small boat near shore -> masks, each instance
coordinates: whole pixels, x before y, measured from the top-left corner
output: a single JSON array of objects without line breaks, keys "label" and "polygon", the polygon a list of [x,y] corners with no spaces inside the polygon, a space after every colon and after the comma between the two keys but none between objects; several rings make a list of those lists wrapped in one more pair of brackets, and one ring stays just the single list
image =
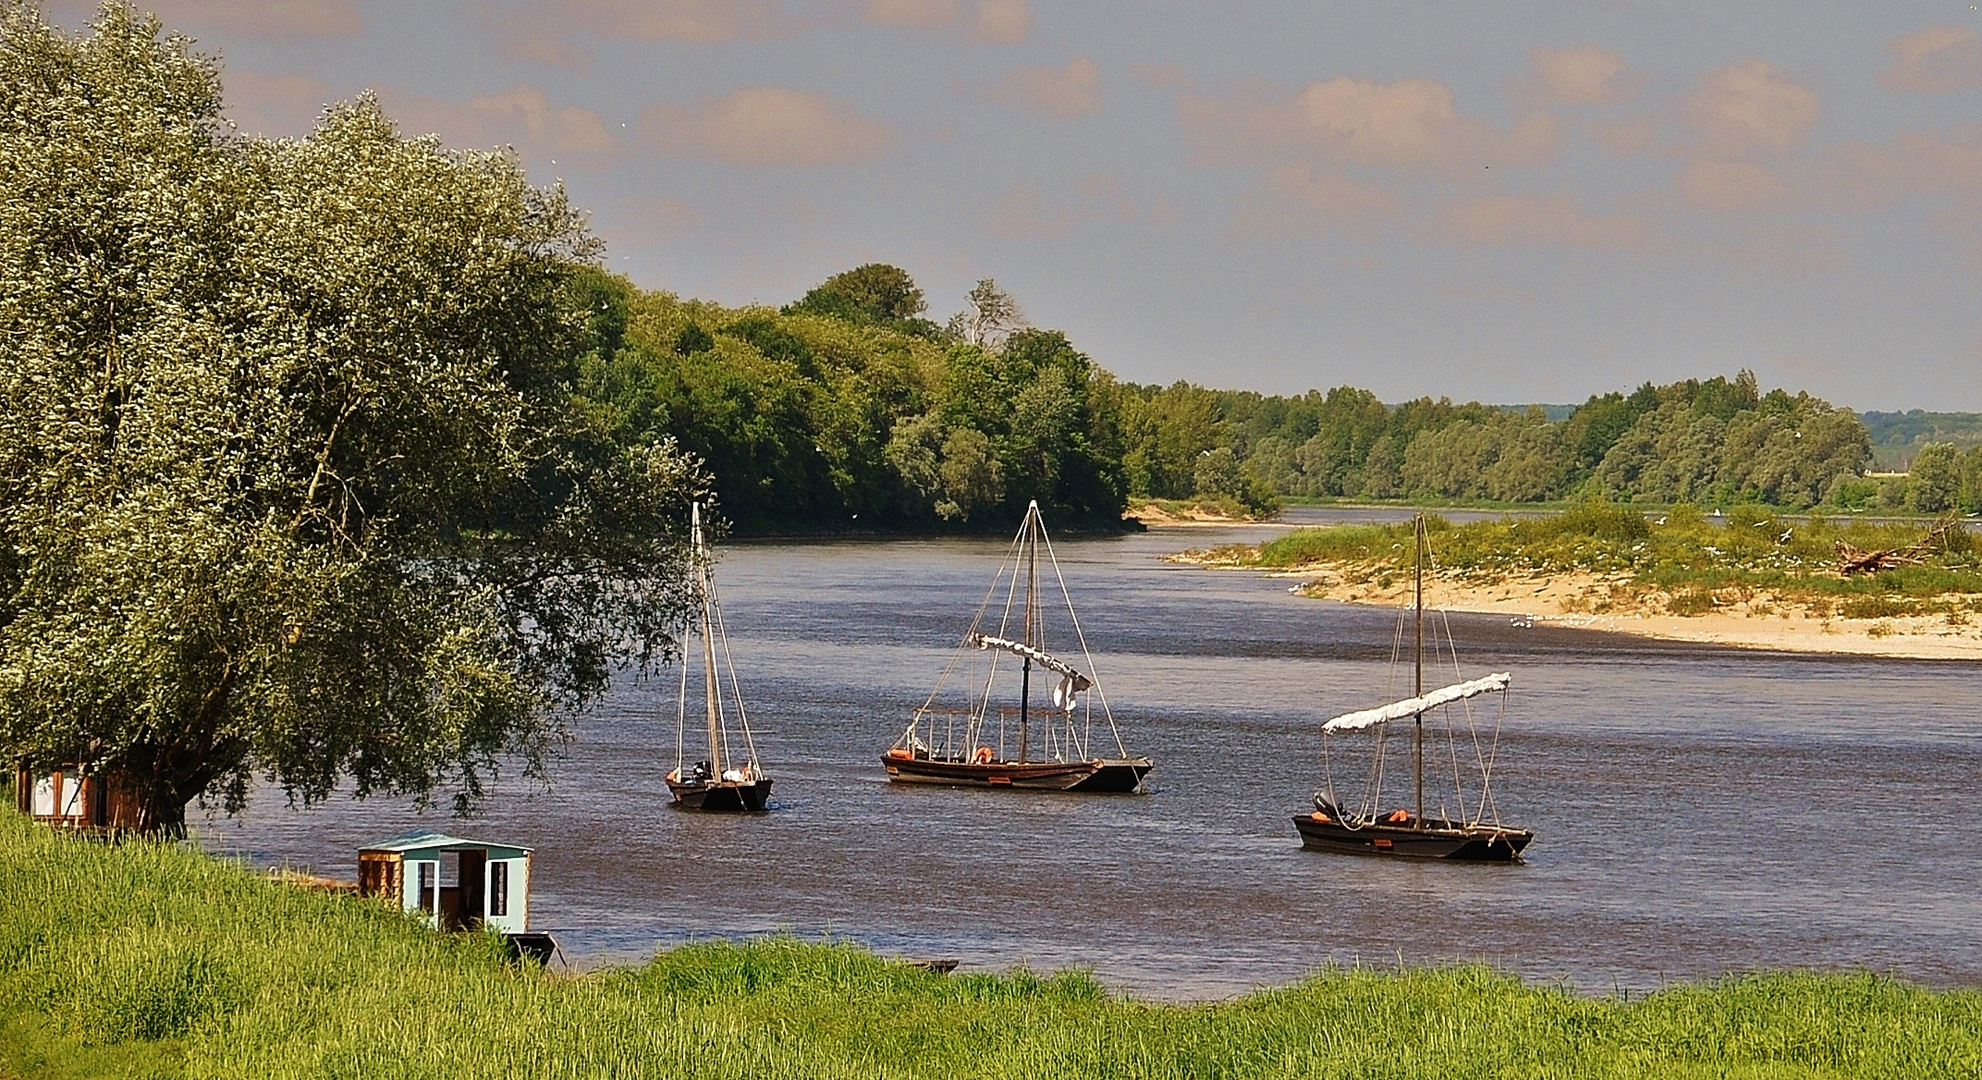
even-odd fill
[{"label": "small boat near shore", "polygon": [[[715,812],[756,812],[765,810],[772,782],[761,766],[741,694],[715,586],[712,561],[704,533],[699,502],[691,510],[692,556],[698,607],[684,635],[682,672],[678,702],[677,763],[665,778],[677,809]],[[699,638],[705,711],[706,757],[691,764],[687,762],[686,707],[690,685],[689,637]],[[735,755],[731,734],[732,718],[743,753]],[[727,674],[727,695],[721,675]]]},{"label": "small boat near shore", "polygon": [[[1092,659],[1036,503],[1031,502],[1007,558],[945,671],[899,738],[880,758],[890,782],[1090,793],[1140,793],[1154,761],[1128,753],[1093,669]],[[1087,669],[1047,651],[1049,614],[1040,585],[1042,552],[1064,605],[1066,627]],[[969,696],[964,707],[939,707],[936,703],[954,679]],[[994,633],[987,632],[986,619],[1002,588],[1005,599]],[[993,704],[1017,681],[1016,705]],[[1050,707],[1040,708],[1032,701],[1041,687],[1049,687]],[[1100,740],[1112,743],[1113,757],[1093,752]],[[1097,717],[1106,730],[1096,731]]]},{"label": "small boat near shore", "polygon": [[[1425,716],[1489,693],[1502,694],[1502,705],[1512,682],[1510,673],[1494,673],[1427,691],[1424,687],[1425,662],[1424,571],[1429,555],[1426,521],[1421,513],[1415,520],[1413,569],[1416,583],[1410,610],[1414,631],[1414,692],[1411,698],[1334,717],[1323,725],[1324,762],[1333,761],[1327,752],[1330,738],[1368,732],[1371,738],[1371,770],[1358,806],[1345,808],[1335,794],[1332,765],[1327,766],[1326,789],[1315,794],[1313,811],[1292,817],[1304,847],[1319,851],[1446,860],[1502,862],[1516,860],[1534,838],[1532,831],[1501,824],[1492,794],[1491,779],[1498,748],[1499,721],[1483,749],[1468,710],[1465,721],[1480,778],[1477,798],[1467,795],[1459,779],[1459,732],[1449,722],[1445,734],[1451,744],[1452,796],[1461,813],[1427,814],[1425,800]],[[1414,809],[1382,810],[1388,725],[1407,720],[1412,722]]]}]

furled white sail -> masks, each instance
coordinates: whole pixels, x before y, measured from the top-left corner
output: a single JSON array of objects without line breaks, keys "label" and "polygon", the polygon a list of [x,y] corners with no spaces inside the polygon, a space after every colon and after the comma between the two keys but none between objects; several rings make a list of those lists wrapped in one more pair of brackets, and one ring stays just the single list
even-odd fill
[{"label": "furled white sail", "polygon": [[988,635],[974,634],[969,641],[981,649],[999,649],[1034,661],[1066,677],[1072,684],[1072,692],[1085,691],[1092,685],[1092,681],[1070,665],[1046,653],[1019,642]]},{"label": "furled white sail", "polygon": [[1371,709],[1344,714],[1327,721],[1323,726],[1324,732],[1334,732],[1359,730],[1390,721],[1411,718],[1437,707],[1486,693],[1506,691],[1511,683],[1511,673],[1494,673],[1479,679],[1443,687],[1420,696]]}]

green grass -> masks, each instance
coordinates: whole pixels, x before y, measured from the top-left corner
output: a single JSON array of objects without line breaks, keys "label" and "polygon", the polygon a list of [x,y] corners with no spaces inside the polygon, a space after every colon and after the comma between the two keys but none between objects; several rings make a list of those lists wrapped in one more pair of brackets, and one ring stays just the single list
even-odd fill
[{"label": "green grass", "polygon": [[[1670,593],[1675,614],[1708,611],[1719,597],[1746,599],[1756,591],[1816,605],[1853,619],[1973,611],[1971,602],[1950,596],[1982,593],[1982,555],[1971,534],[1957,526],[1922,564],[1844,578],[1836,573],[1835,545],[1839,539],[1865,550],[1902,548],[1924,537],[1930,523],[1875,523],[1814,517],[1807,521],[1785,521],[1767,509],[1738,507],[1717,522],[1686,506],[1649,516],[1631,507],[1582,502],[1555,516],[1526,520],[1484,521],[1454,526],[1433,515],[1431,543],[1437,566],[1465,578],[1490,582],[1514,576],[1580,571],[1618,577],[1638,589]],[[1256,548],[1234,549],[1226,554],[1241,565],[1282,568],[1323,563],[1360,565],[1367,577],[1409,569],[1411,558],[1411,524],[1393,525],[1339,526],[1297,530]]]},{"label": "green grass", "polygon": [[1110,993],[1083,973],[938,976],[848,946],[781,939],[677,948],[644,966],[570,977],[506,963],[491,940],[431,933],[378,905],[284,886],[183,848],[131,844],[115,847],[59,838],[0,812],[0,1071],[27,1077],[722,1077],[747,1078],[1195,1077],[1468,1078],[1613,1077],[1982,1077],[1982,993],[1932,991],[1869,975],[1778,974],[1676,988],[1629,1000],[1584,997],[1477,968],[1323,973],[1295,986],[1195,1008],[1142,1003]]}]

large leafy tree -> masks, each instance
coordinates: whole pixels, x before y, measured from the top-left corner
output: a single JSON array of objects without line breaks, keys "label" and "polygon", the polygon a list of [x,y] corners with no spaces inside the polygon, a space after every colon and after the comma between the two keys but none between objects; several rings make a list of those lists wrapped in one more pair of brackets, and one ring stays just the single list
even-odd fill
[{"label": "large leafy tree", "polygon": [[590,328],[575,269],[595,247],[561,192],[531,187],[510,155],[449,152],[432,140],[404,140],[370,99],[331,109],[308,139],[274,143],[235,136],[221,123],[218,67],[120,4],[107,3],[84,34],[51,29],[31,5],[0,5],[0,752],[30,764],[85,760],[139,784],[147,827],[174,831],[202,795],[236,807],[258,775],[308,802],[351,776],[358,792],[448,793],[465,808],[504,761],[539,770],[573,709],[604,688],[616,665],[665,658],[688,595],[677,523],[697,480],[691,463],[666,443],[617,446],[572,410],[565,391]]}]

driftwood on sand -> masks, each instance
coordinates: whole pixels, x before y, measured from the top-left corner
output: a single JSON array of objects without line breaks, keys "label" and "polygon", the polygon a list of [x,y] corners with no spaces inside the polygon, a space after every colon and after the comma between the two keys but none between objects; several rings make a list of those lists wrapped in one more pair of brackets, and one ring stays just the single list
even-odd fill
[{"label": "driftwood on sand", "polygon": [[1937,543],[1944,540],[1948,532],[1958,524],[1957,518],[1947,517],[1938,522],[1918,541],[1904,548],[1880,549],[1868,551],[1856,547],[1841,539],[1836,542],[1835,549],[1838,559],[1838,572],[1847,577],[1857,573],[1870,573],[1900,565],[1916,565],[1922,563]]}]

